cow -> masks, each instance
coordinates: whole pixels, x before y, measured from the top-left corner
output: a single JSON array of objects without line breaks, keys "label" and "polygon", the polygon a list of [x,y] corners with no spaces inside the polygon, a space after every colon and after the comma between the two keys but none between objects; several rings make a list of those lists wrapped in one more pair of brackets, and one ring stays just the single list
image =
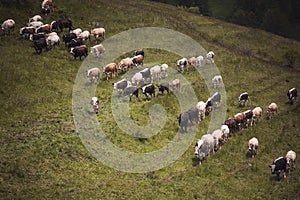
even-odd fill
[{"label": "cow", "polygon": [[131,103],[132,97],[134,94],[136,97],[136,101],[140,101],[139,96],[139,87],[135,86],[129,86],[125,88],[124,91],[124,96],[129,96],[130,101]]},{"label": "cow", "polygon": [[271,168],[271,172],[272,174],[276,174],[277,175],[277,179],[279,182],[280,178],[280,173],[283,172],[283,177],[286,178],[287,161],[288,160],[284,157],[279,157],[275,160],[274,160],[272,164],[268,166]]},{"label": "cow", "polygon": [[97,97],[92,97],[90,103],[93,107],[95,114],[98,114],[99,110],[99,101]]},{"label": "cow", "polygon": [[179,79],[175,79],[169,83],[170,89],[171,89],[175,91],[176,90],[180,90],[180,80]]},{"label": "cow", "polygon": [[277,115],[278,111],[278,107],[277,104],[273,102],[274,103],[271,103],[268,107],[266,113],[267,111],[267,119],[270,119],[273,114],[274,116],[275,112]]},{"label": "cow", "polygon": [[199,101],[201,102],[198,102],[196,106],[199,112],[199,118],[200,120],[204,120],[205,119],[206,109],[206,103],[203,101]]},{"label": "cow", "polygon": [[139,72],[141,73],[144,80],[147,81],[151,81],[151,76],[150,69],[148,68],[146,68],[141,71]]},{"label": "cow", "polygon": [[252,110],[248,110],[243,112],[245,116],[245,124],[247,128],[250,124],[251,127],[253,124],[253,114]]},{"label": "cow", "polygon": [[223,81],[222,80],[222,76],[221,75],[217,75],[213,77],[212,80],[212,84],[214,89],[219,88],[221,85]]},{"label": "cow", "polygon": [[206,57],[209,62],[210,63],[214,63],[214,59],[215,55],[213,51],[209,51],[206,55]]},{"label": "cow", "polygon": [[144,58],[145,54],[144,56],[144,50],[142,49],[137,50],[135,51],[133,56],[135,56],[142,55]]},{"label": "cow", "polygon": [[196,57],[196,65],[197,67],[201,67],[202,65],[203,60],[204,60],[203,56],[199,55],[200,56]]},{"label": "cow", "polygon": [[125,80],[127,79],[123,79],[115,83],[112,83],[112,84],[114,88],[115,91],[116,89],[119,93],[119,96],[125,89],[126,88],[130,86],[132,86],[130,81]]},{"label": "cow", "polygon": [[252,110],[253,114],[253,123],[257,123],[261,117],[262,115],[262,108],[260,107],[256,107]]},{"label": "cow", "polygon": [[212,135],[214,139],[214,150],[215,152],[219,150],[220,148],[221,150],[221,148],[224,143],[224,139],[223,132],[219,129],[215,130],[212,133]]},{"label": "cow", "polygon": [[46,15],[46,16],[52,12],[53,12],[53,5],[52,0],[43,0],[43,2],[41,4],[41,12]]},{"label": "cow", "polygon": [[188,60],[188,64],[191,66],[196,66],[197,61],[196,57],[190,57]]},{"label": "cow", "polygon": [[45,38],[41,38],[39,39],[34,41],[34,47],[37,53],[37,54],[41,54],[43,48],[47,49],[45,50],[48,51],[47,42],[46,44],[46,40]]},{"label": "cow", "polygon": [[67,47],[70,48],[74,48],[74,47],[83,45],[83,39],[81,38],[74,38],[76,39],[72,39],[68,44],[67,42]]},{"label": "cow", "polygon": [[258,139],[254,137],[252,138],[248,141],[248,149],[252,158],[255,158],[253,157],[257,154],[258,146]]},{"label": "cow", "polygon": [[297,90],[294,88],[290,89],[287,93],[287,95],[291,105],[293,105],[294,101],[297,97]]},{"label": "cow", "polygon": [[146,100],[149,100],[149,96],[154,97],[155,97],[155,86],[153,84],[150,84],[146,85],[141,88],[142,92],[146,97]]},{"label": "cow", "polygon": [[39,15],[34,15],[33,17],[29,18],[29,23],[35,21],[42,21],[42,17]]},{"label": "cow", "polygon": [[62,32],[64,28],[68,28],[70,33],[71,29],[72,31],[73,25],[72,20],[70,19],[60,19],[57,21],[53,21],[51,24],[51,31],[56,30],[60,30],[60,32]]},{"label": "cow", "polygon": [[89,78],[91,82],[91,84],[95,83],[99,83],[98,82],[101,76],[101,72],[99,68],[95,67],[96,68],[92,68],[87,71],[87,78]]},{"label": "cow", "polygon": [[224,142],[228,141],[230,134],[230,130],[228,126],[223,124],[223,126],[222,124],[220,129],[222,132]]},{"label": "cow", "polygon": [[12,19],[8,19],[6,20],[2,23],[1,28],[5,35],[8,34],[9,34],[14,31],[15,25],[16,24],[14,20]]},{"label": "cow", "polygon": [[210,134],[206,134],[202,136],[200,140],[198,140],[195,146],[195,154],[199,160],[199,164],[201,164],[210,153],[213,152],[214,154],[214,139],[212,135]]},{"label": "cow", "polygon": [[144,79],[142,73],[139,72],[137,73],[133,76],[131,80],[132,84],[136,86],[141,85],[143,85],[145,80]]},{"label": "cow", "polygon": [[245,105],[249,100],[249,94],[247,92],[243,92],[245,93],[240,94],[238,98],[238,100],[240,104],[240,106],[244,107]]},{"label": "cow", "polygon": [[160,84],[158,90],[159,88],[159,90],[162,94],[163,96],[165,90],[168,94],[169,92],[169,87],[170,87],[168,82],[165,82]]},{"label": "cow", "polygon": [[70,33],[72,33],[76,34],[76,35],[78,38],[81,33],[82,33],[82,29],[81,28],[77,28],[75,29],[70,31]]},{"label": "cow", "polygon": [[138,55],[133,57],[132,56],[132,61],[135,66],[142,65],[143,66],[144,61],[144,57],[142,55]]},{"label": "cow", "polygon": [[195,123],[198,124],[200,120],[199,117],[199,111],[197,107],[195,106],[191,108],[187,111],[187,112],[189,116],[189,120],[193,126],[193,121],[197,122]]},{"label": "cow", "polygon": [[151,83],[152,82],[156,80],[159,80],[161,77],[161,66],[157,65],[156,65],[150,68],[151,79]]},{"label": "cow", "polygon": [[241,127],[243,129],[245,126],[245,114],[242,112],[236,114],[235,113],[234,118],[237,124],[237,126],[240,130]]},{"label": "cow", "polygon": [[64,34],[62,37],[62,39],[65,44],[66,46],[67,44],[68,43],[73,39],[77,38],[77,35],[74,33],[66,33],[68,34]]},{"label": "cow", "polygon": [[296,153],[294,151],[290,150],[291,151],[288,151],[286,155],[287,165],[287,169],[289,172],[289,173],[295,169],[295,167]]},{"label": "cow", "polygon": [[32,36],[35,32],[35,28],[33,27],[23,27],[21,28],[20,29],[19,34],[22,36],[26,37],[24,38],[29,38],[31,34]]},{"label": "cow", "polygon": [[221,99],[221,96],[219,92],[215,92],[211,97],[210,96],[206,102],[206,108],[207,112],[210,112],[216,108],[219,107]]},{"label": "cow", "polygon": [[60,45],[60,39],[58,35],[51,35],[47,37],[46,36],[46,41],[47,45],[53,47],[55,45],[61,46]]},{"label": "cow", "polygon": [[127,57],[127,58],[122,59],[119,63],[118,65],[119,69],[123,71],[123,72],[127,72],[129,68],[133,66],[133,62],[131,58]]},{"label": "cow", "polygon": [[185,67],[188,72],[188,62],[187,58],[182,58],[178,60],[177,59],[176,64],[178,68],[178,72],[180,73],[184,71],[184,69]]},{"label": "cow", "polygon": [[91,35],[95,37],[96,41],[99,37],[103,37],[101,38],[105,39],[105,29],[101,27],[99,28],[95,28],[91,30]]},{"label": "cow", "polygon": [[98,57],[105,52],[105,49],[103,45],[101,44],[97,44],[99,45],[93,45],[95,46],[91,47],[90,52],[91,54],[95,54],[95,57]]},{"label": "cow", "polygon": [[35,33],[31,35],[30,34],[29,38],[32,42],[33,41],[37,40],[41,38],[45,38],[47,36],[43,33]]},{"label": "cow", "polygon": [[27,24],[28,27],[34,27],[35,29],[35,30],[39,28],[43,25],[44,25],[43,22],[39,21],[34,21]]},{"label": "cow", "polygon": [[80,61],[82,56],[83,56],[87,57],[88,55],[88,49],[86,45],[80,45],[82,46],[77,46],[73,48],[71,48],[70,53],[71,54],[75,57],[74,58],[75,60],[78,56],[80,59]]},{"label": "cow", "polygon": [[161,78],[165,78],[169,75],[167,73],[168,65],[164,63],[165,64],[163,64],[159,67],[161,67]]},{"label": "cow", "polygon": [[185,133],[187,133],[187,128],[189,119],[189,115],[188,112],[182,112],[177,118],[179,126],[180,126],[180,132]]},{"label": "cow", "polygon": [[90,42],[90,32],[86,30],[82,32],[78,35],[78,38],[82,38],[84,41],[88,39]]},{"label": "cow", "polygon": [[50,33],[51,31],[51,26],[49,24],[45,24],[41,26],[36,29],[36,33]]},{"label": "cow", "polygon": [[234,117],[229,117],[229,118],[225,120],[224,125],[227,125],[231,133],[232,133],[237,130],[238,126],[236,121]]},{"label": "cow", "polygon": [[116,63],[111,63],[107,64],[104,68],[103,66],[103,71],[106,75],[107,80],[108,80],[108,76],[111,75],[111,77],[116,76],[118,76],[118,68]]}]

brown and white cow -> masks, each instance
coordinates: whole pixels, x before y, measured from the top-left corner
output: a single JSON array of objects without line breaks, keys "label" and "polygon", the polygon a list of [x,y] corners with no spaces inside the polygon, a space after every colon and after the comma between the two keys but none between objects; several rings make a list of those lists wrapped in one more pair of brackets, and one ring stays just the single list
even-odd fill
[{"label": "brown and white cow", "polygon": [[267,118],[270,119],[273,114],[274,116],[275,112],[277,115],[278,111],[278,107],[277,104],[273,102],[273,103],[270,104],[267,109]]},{"label": "brown and white cow", "polygon": [[112,79],[113,76],[118,76],[118,71],[117,73],[118,68],[116,63],[110,63],[108,64],[104,67],[103,68],[103,73],[107,74],[106,75],[107,80],[108,80],[108,76],[110,75]]},{"label": "brown and white cow", "polygon": [[13,30],[14,32],[15,25],[15,21],[12,19],[8,19],[6,20],[2,23],[1,28],[5,35],[6,34],[8,33],[9,35]]},{"label": "brown and white cow", "polygon": [[235,113],[234,118],[237,124],[238,128],[242,128],[242,130],[245,126],[245,114],[242,112],[236,114]]},{"label": "brown and white cow", "polygon": [[253,114],[253,123],[257,123],[261,117],[262,115],[262,108],[260,107],[256,107],[252,110]]},{"label": "brown and white cow", "polygon": [[91,35],[95,37],[96,41],[99,37],[103,37],[101,38],[105,39],[105,29],[101,27],[102,28],[95,28],[91,30]]},{"label": "brown and white cow", "polygon": [[131,58],[128,57],[123,59],[119,62],[118,67],[118,68],[124,72],[128,71],[129,68],[133,66],[133,62]]},{"label": "brown and white cow", "polygon": [[21,36],[26,37],[24,38],[28,38],[31,36],[29,35],[33,35],[35,32],[35,28],[33,27],[22,27],[19,32]]},{"label": "brown and white cow", "polygon": [[99,68],[95,67],[96,68],[92,68],[87,71],[87,78],[89,78],[92,84],[94,83],[98,83],[99,80],[101,76],[101,72]]},{"label": "brown and white cow", "polygon": [[95,54],[96,57],[98,57],[105,52],[105,49],[103,45],[101,44],[97,44],[99,45],[93,45],[95,46],[91,47],[90,52],[91,54]]},{"label": "brown and white cow", "polygon": [[142,65],[143,66],[144,61],[144,57],[142,55],[138,55],[133,57],[132,56],[132,61],[135,66]]},{"label": "brown and white cow", "polygon": [[51,32],[51,28],[50,24],[45,24],[36,29],[36,33],[50,33]]}]

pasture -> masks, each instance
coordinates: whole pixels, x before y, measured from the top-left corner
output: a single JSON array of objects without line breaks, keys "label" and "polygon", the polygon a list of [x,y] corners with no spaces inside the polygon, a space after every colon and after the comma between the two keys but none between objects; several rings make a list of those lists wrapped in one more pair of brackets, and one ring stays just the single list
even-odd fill
[{"label": "pasture", "polygon": [[[277,36],[260,30],[247,28],[204,17],[164,4],[146,1],[90,0],[54,1],[54,13],[42,20],[47,23],[65,17],[72,19],[74,28],[80,27],[85,30],[91,30],[94,22],[106,29],[106,39],[129,29],[145,27],[162,27],[178,31],[189,36],[200,44],[207,50],[215,52],[215,62],[222,76],[226,91],[226,118],[239,112],[259,106],[263,107],[263,118],[258,124],[235,133],[220,151],[208,157],[202,165],[195,165],[194,143],[208,131],[211,115],[197,126],[187,128],[197,132],[194,141],[184,154],[172,164],[157,171],[145,173],[125,173],[108,167],[95,159],[84,146],[74,125],[72,109],[72,93],[75,80],[82,61],[75,60],[63,43],[37,56],[31,41],[20,37],[19,29],[27,23],[29,18],[40,12],[40,0],[30,0],[19,3],[0,3],[0,19],[14,18],[16,22],[16,29],[12,35],[4,36],[1,32],[0,86],[0,199],[298,199],[300,194],[300,174],[299,163],[296,159],[296,170],[278,182],[268,167],[277,157],[283,156],[291,149],[300,155],[300,102],[298,98],[291,107],[285,93],[292,87],[300,89],[300,42]],[[141,102],[129,102],[131,119],[138,125],[142,126],[150,123],[149,110],[152,105],[159,104],[164,107],[167,113],[166,124],[158,134],[148,139],[141,139],[130,136],[119,128],[112,114],[111,96],[113,92],[112,84],[122,78],[121,73],[118,78],[105,80],[105,75],[96,87],[96,95],[100,101],[101,109],[97,116],[98,121],[112,143],[128,151],[137,152],[150,152],[162,148],[170,142],[179,129],[177,118],[180,112],[179,105],[174,94],[168,94],[146,101],[144,96],[140,94]],[[178,55],[162,50],[145,48],[145,66],[166,63],[175,71]],[[182,73],[192,86],[199,101],[205,100],[210,96],[203,77],[194,69]],[[248,139],[257,136],[260,144],[257,155],[254,159],[247,156]],[[266,108],[272,102],[276,102],[279,108],[279,114],[266,120]],[[284,54],[291,50],[296,51],[298,59],[293,67],[288,67]],[[251,100],[244,108],[238,106],[238,96],[245,91],[249,93]],[[85,43],[90,47],[97,43],[93,39]],[[125,52],[115,62],[133,53]]]}]

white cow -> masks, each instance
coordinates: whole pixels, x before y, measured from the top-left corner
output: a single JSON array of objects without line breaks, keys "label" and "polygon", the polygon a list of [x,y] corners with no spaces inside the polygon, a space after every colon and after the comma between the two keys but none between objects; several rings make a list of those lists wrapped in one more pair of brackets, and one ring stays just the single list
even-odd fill
[{"label": "white cow", "polygon": [[135,74],[132,78],[132,85],[136,85],[134,86],[139,85],[140,85],[144,84],[144,80],[145,81],[143,77],[142,73],[139,72]]},{"label": "white cow", "polygon": [[202,57],[201,55],[197,57],[196,60],[196,66],[197,66],[201,67],[202,65],[203,59],[204,61],[203,55]]},{"label": "white cow", "polygon": [[93,107],[95,113],[98,114],[99,108],[99,101],[97,97],[92,97],[90,103]]},{"label": "white cow", "polygon": [[169,87],[173,90],[175,91],[176,90],[180,91],[180,80],[179,79],[175,79],[169,83]]},{"label": "white cow", "polygon": [[37,29],[39,28],[43,25],[45,24],[41,21],[33,21],[29,23],[28,24],[29,27],[35,27],[33,28]]},{"label": "white cow", "polygon": [[214,63],[214,57],[215,55],[213,51],[209,51],[206,55],[207,60],[211,63]]},{"label": "white cow", "polygon": [[90,41],[90,32],[86,30],[82,32],[78,35],[78,38],[83,38],[81,39],[85,40],[89,39]]},{"label": "white cow", "polygon": [[98,39],[98,37],[103,37],[101,38],[105,39],[105,29],[103,28],[95,28],[91,30],[91,35],[95,37],[95,39]]},{"label": "white cow", "polygon": [[220,129],[222,132],[224,140],[224,142],[228,141],[229,137],[230,131],[229,127],[226,125],[221,125],[221,128]]},{"label": "white cow", "polygon": [[36,21],[42,21],[42,17],[39,15],[35,15],[29,19],[29,23]]},{"label": "white cow", "polygon": [[94,82],[96,83],[98,82],[101,76],[101,72],[99,68],[95,67],[96,68],[92,68],[87,71],[87,78],[89,78],[92,84]]},{"label": "white cow", "polygon": [[213,88],[215,88],[215,89],[220,87],[220,86],[222,83],[223,82],[222,77],[221,75],[217,75],[213,77],[212,80]]},{"label": "white cow", "polygon": [[287,165],[289,173],[295,169],[295,167],[296,153],[293,151],[291,150],[287,152],[286,157],[287,161]]},{"label": "white cow", "polygon": [[256,123],[258,122],[262,115],[262,108],[260,107],[256,107],[252,110],[253,114],[253,122]]},{"label": "white cow", "polygon": [[200,120],[204,120],[205,118],[206,107],[206,103],[203,101],[199,101],[201,102],[198,102],[196,106],[199,111],[199,118]]},{"label": "white cow", "polygon": [[212,152],[214,152],[214,139],[212,135],[210,134],[206,134],[202,136],[200,140],[198,140],[195,146],[195,155],[198,157],[200,165],[203,161],[204,161],[207,156]]},{"label": "white cow", "polygon": [[161,78],[165,78],[169,75],[167,73],[168,65],[164,63],[164,64],[161,65]]},{"label": "white cow", "polygon": [[56,45],[60,46],[60,39],[58,35],[53,34],[53,35],[48,36],[46,39],[46,41],[47,45],[52,47],[52,46]]},{"label": "white cow", "polygon": [[252,138],[248,141],[248,150],[249,150],[252,157],[252,158],[257,154],[258,146],[258,139],[254,137]]},{"label": "white cow", "polygon": [[212,135],[214,139],[214,151],[218,151],[217,150],[221,149],[222,146],[224,142],[223,132],[220,129],[216,129],[218,130],[213,131]]},{"label": "white cow", "polygon": [[81,28],[77,28],[75,29],[70,31],[70,33],[74,33],[78,38],[81,32],[82,34],[82,29]]},{"label": "white cow", "polygon": [[161,66],[157,65],[156,65],[151,68],[150,69],[151,82],[156,81],[154,80],[159,80],[161,77]]},{"label": "white cow", "polygon": [[2,31],[4,31],[4,33],[9,33],[13,31],[15,27],[15,21],[12,19],[8,19],[4,21],[1,26]]},{"label": "white cow", "polygon": [[101,44],[97,44],[99,45],[96,45],[92,47],[91,48],[90,52],[91,54],[95,54],[96,57],[98,57],[105,52],[105,49],[103,45]]}]

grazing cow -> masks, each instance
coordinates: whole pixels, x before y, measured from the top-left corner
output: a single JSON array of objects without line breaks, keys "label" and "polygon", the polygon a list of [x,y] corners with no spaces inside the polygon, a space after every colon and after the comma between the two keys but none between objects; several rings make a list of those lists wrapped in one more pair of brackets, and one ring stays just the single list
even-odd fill
[{"label": "grazing cow", "polygon": [[125,89],[126,88],[132,86],[130,81],[125,80],[127,79],[123,79],[115,83],[112,83],[115,91],[116,89],[119,93],[120,95]]},{"label": "grazing cow", "polygon": [[197,57],[196,60],[196,66],[201,67],[202,65],[203,59],[204,61],[203,55],[202,57],[201,55]]},{"label": "grazing cow", "polygon": [[271,168],[271,172],[272,174],[276,174],[277,176],[278,182],[280,179],[280,173],[283,172],[283,177],[286,178],[286,173],[287,163],[287,159],[284,157],[279,157],[275,160],[274,160],[272,164],[268,166]]},{"label": "grazing cow", "polygon": [[103,37],[101,38],[105,39],[105,29],[103,28],[95,28],[91,30],[91,35],[94,36],[96,40],[100,37]]},{"label": "grazing cow", "polygon": [[270,104],[267,109],[267,119],[270,119],[272,114],[273,116],[276,112],[277,115],[278,111],[278,107],[277,104],[273,102],[273,103]]},{"label": "grazing cow", "polygon": [[39,54],[41,53],[43,48],[45,48],[47,52],[47,49],[48,51],[46,40],[45,38],[41,38],[39,39],[34,41],[34,47],[38,55]]},{"label": "grazing cow", "polygon": [[88,55],[88,49],[86,45],[80,45],[82,46],[77,46],[73,48],[71,48],[70,53],[71,54],[75,57],[74,58],[75,60],[78,56],[80,59],[80,61],[82,56],[83,56],[87,57]]},{"label": "grazing cow", "polygon": [[141,73],[144,80],[147,81],[151,81],[151,76],[150,69],[148,68],[146,68],[141,71],[139,72]]},{"label": "grazing cow", "polygon": [[51,32],[51,28],[49,24],[45,24],[36,29],[36,33],[50,33]]},{"label": "grazing cow", "polygon": [[90,32],[86,30],[82,32],[78,35],[78,38],[82,38],[84,41],[88,39],[89,39],[90,42]]},{"label": "grazing cow", "polygon": [[214,139],[214,151],[218,151],[220,148],[221,150],[221,148],[224,143],[224,139],[223,132],[219,129],[215,130],[214,130],[212,134],[212,135]]},{"label": "grazing cow", "polygon": [[52,12],[53,12],[53,5],[52,0],[43,0],[43,2],[41,4],[41,12],[46,15],[46,16]]},{"label": "grazing cow", "polygon": [[249,124],[251,127],[253,123],[253,114],[252,110],[248,110],[244,112],[243,112],[245,116],[245,124],[248,128]]},{"label": "grazing cow", "polygon": [[132,61],[135,66],[142,65],[143,66],[144,61],[144,57],[142,55],[138,55],[133,57],[132,56]]},{"label": "grazing cow", "polygon": [[213,88],[215,88],[215,89],[220,87],[223,81],[222,80],[222,76],[221,75],[217,75],[213,77],[212,80]]},{"label": "grazing cow", "polygon": [[74,38],[76,39],[72,39],[67,45],[68,48],[71,48],[83,45],[83,39],[81,38]]},{"label": "grazing cow", "polygon": [[191,66],[196,66],[197,61],[196,57],[192,57],[188,59],[188,64]]},{"label": "grazing cow", "polygon": [[144,79],[142,73],[139,72],[137,73],[133,76],[131,81],[133,85],[139,86],[137,85],[143,85],[144,83]]},{"label": "grazing cow", "polygon": [[168,65],[164,63],[164,64],[161,65],[161,78],[165,78],[169,75],[167,73]]},{"label": "grazing cow", "polygon": [[161,67],[158,65],[153,66],[151,69],[150,67],[151,81],[152,82],[156,80],[159,80],[161,77]]},{"label": "grazing cow", "polygon": [[216,92],[210,97],[209,97],[206,103],[206,109],[209,113],[210,112],[216,108],[220,105],[221,97],[220,93]]},{"label": "grazing cow", "polygon": [[35,30],[39,28],[43,25],[44,25],[43,22],[39,21],[34,21],[32,22],[31,22],[27,24],[29,28],[30,27],[34,27],[35,29]]},{"label": "grazing cow", "polygon": [[199,116],[200,120],[204,120],[205,118],[206,107],[206,103],[202,101],[201,101],[199,102],[198,102],[196,106],[199,112]]},{"label": "grazing cow", "polygon": [[122,59],[119,63],[118,65],[119,69],[123,71],[123,72],[127,72],[129,68],[133,66],[133,62],[131,58],[127,57],[127,58]]},{"label": "grazing cow", "polygon": [[228,126],[226,125],[221,125],[221,128],[220,129],[222,132],[224,142],[228,141],[230,135],[228,134],[230,134],[230,130]]},{"label": "grazing cow", "polygon": [[155,86],[153,84],[149,84],[145,86],[144,86],[141,88],[142,92],[146,97],[146,100],[149,100],[149,96],[154,97],[155,97]]},{"label": "grazing cow", "polygon": [[98,82],[101,76],[101,72],[99,68],[95,67],[96,68],[89,69],[87,72],[87,78],[89,78],[91,82],[91,84],[95,83],[99,83]]},{"label": "grazing cow", "polygon": [[129,96],[131,102],[132,98],[132,96],[135,95],[136,97],[136,101],[140,101],[139,97],[139,93],[138,90],[139,92],[139,87],[135,86],[129,86],[125,88],[124,91],[124,96]]},{"label": "grazing cow", "polygon": [[286,155],[287,163],[287,168],[289,172],[289,173],[295,169],[295,167],[296,153],[294,151],[290,150],[291,151],[288,151]]},{"label": "grazing cow", "polygon": [[235,122],[236,121],[238,129],[239,128],[244,128],[245,118],[245,114],[242,112],[238,113],[234,115]]},{"label": "grazing cow", "polygon": [[225,120],[224,125],[227,125],[229,129],[231,132],[232,134],[236,129],[237,131],[238,126],[236,121],[234,117],[229,117],[229,118]]},{"label": "grazing cow", "polygon": [[195,123],[198,124],[200,120],[199,119],[199,111],[197,107],[195,106],[191,108],[190,108],[187,112],[189,116],[189,120],[193,126],[193,121],[197,122]]},{"label": "grazing cow", "polygon": [[62,32],[64,28],[69,28],[69,32],[71,31],[73,27],[72,22],[72,20],[68,19],[60,19],[57,21],[55,21],[51,23],[51,31],[55,30],[59,30],[60,28],[60,32]]},{"label": "grazing cow", "polygon": [[249,96],[247,92],[245,92],[241,94],[240,95],[238,99],[238,100],[240,104],[240,106],[245,106],[246,102],[248,102],[249,98]]},{"label": "grazing cow", "polygon": [[8,19],[6,20],[2,23],[1,28],[5,35],[7,33],[10,34],[13,30],[14,32],[15,25],[15,21],[12,19]]},{"label": "grazing cow", "polygon": [[97,97],[92,97],[90,103],[93,107],[95,114],[98,114],[99,108],[99,101]]},{"label": "grazing cow", "polygon": [[294,88],[290,89],[287,93],[287,95],[290,101],[290,104],[293,105],[294,101],[297,97],[297,90]]},{"label": "grazing cow", "polygon": [[179,90],[180,90],[180,80],[178,79],[176,79],[174,80],[169,83],[170,89],[174,90],[172,91]]},{"label": "grazing cow", "polygon": [[66,46],[67,44],[68,43],[73,39],[77,38],[77,35],[74,33],[66,33],[68,34],[64,34],[62,38],[62,39],[65,44]]},{"label": "grazing cow", "polygon": [[39,15],[35,15],[29,19],[29,24],[31,22],[38,21],[42,21],[42,17]]},{"label": "grazing cow", "polygon": [[180,132],[185,133],[187,133],[187,128],[189,119],[189,115],[188,112],[183,112],[176,118],[178,119],[178,123],[180,127]]},{"label": "grazing cow", "polygon": [[31,36],[29,35],[33,35],[35,32],[35,28],[33,27],[22,27],[19,32],[21,36],[25,36],[23,37],[28,38]]},{"label": "grazing cow", "polygon": [[178,68],[178,72],[183,72],[185,67],[188,72],[188,62],[187,58],[182,58],[176,61],[176,64]]},{"label": "grazing cow", "polygon": [[52,47],[52,46],[56,45],[60,46],[60,39],[58,35],[51,35],[47,37],[46,40],[47,45]]},{"label": "grazing cow", "polygon": [[144,52],[141,48],[140,50],[136,50],[134,53],[134,56],[141,55],[144,57]]},{"label": "grazing cow", "polygon": [[30,35],[29,39],[32,41],[33,41],[37,40],[41,38],[45,38],[46,37],[44,33],[35,33],[31,35]]},{"label": "grazing cow", "polygon": [[159,90],[162,94],[163,96],[164,92],[164,91],[168,91],[166,92],[169,93],[169,87],[170,87],[168,82],[164,82],[166,83],[161,83],[159,86]]},{"label": "grazing cow", "polygon": [[209,51],[206,55],[207,60],[211,63],[214,63],[214,57],[215,55],[213,51]]},{"label": "grazing cow", "polygon": [[81,28],[77,28],[75,29],[70,31],[70,33],[72,33],[76,34],[76,35],[78,38],[81,33],[82,33],[82,29]]},{"label": "grazing cow", "polygon": [[103,45],[101,44],[97,44],[99,45],[94,45],[93,48],[92,46],[90,50],[91,54],[95,54],[96,57],[98,57],[105,52],[105,49]]},{"label": "grazing cow", "polygon": [[199,163],[200,165],[211,152],[214,152],[214,139],[212,135],[210,134],[206,134],[202,136],[200,140],[198,140],[195,146],[195,154],[199,160]]},{"label": "grazing cow", "polygon": [[107,64],[104,68],[103,66],[103,71],[106,75],[108,81],[108,76],[111,75],[111,77],[116,76],[118,76],[117,70],[118,70],[117,64],[115,63],[109,63],[111,64]]},{"label": "grazing cow", "polygon": [[248,141],[248,149],[250,153],[252,158],[255,158],[253,157],[257,154],[258,146],[258,139],[254,137],[252,138]]},{"label": "grazing cow", "polygon": [[256,107],[252,110],[253,114],[253,123],[257,123],[260,118],[261,118],[262,114],[262,108],[260,107]]}]

